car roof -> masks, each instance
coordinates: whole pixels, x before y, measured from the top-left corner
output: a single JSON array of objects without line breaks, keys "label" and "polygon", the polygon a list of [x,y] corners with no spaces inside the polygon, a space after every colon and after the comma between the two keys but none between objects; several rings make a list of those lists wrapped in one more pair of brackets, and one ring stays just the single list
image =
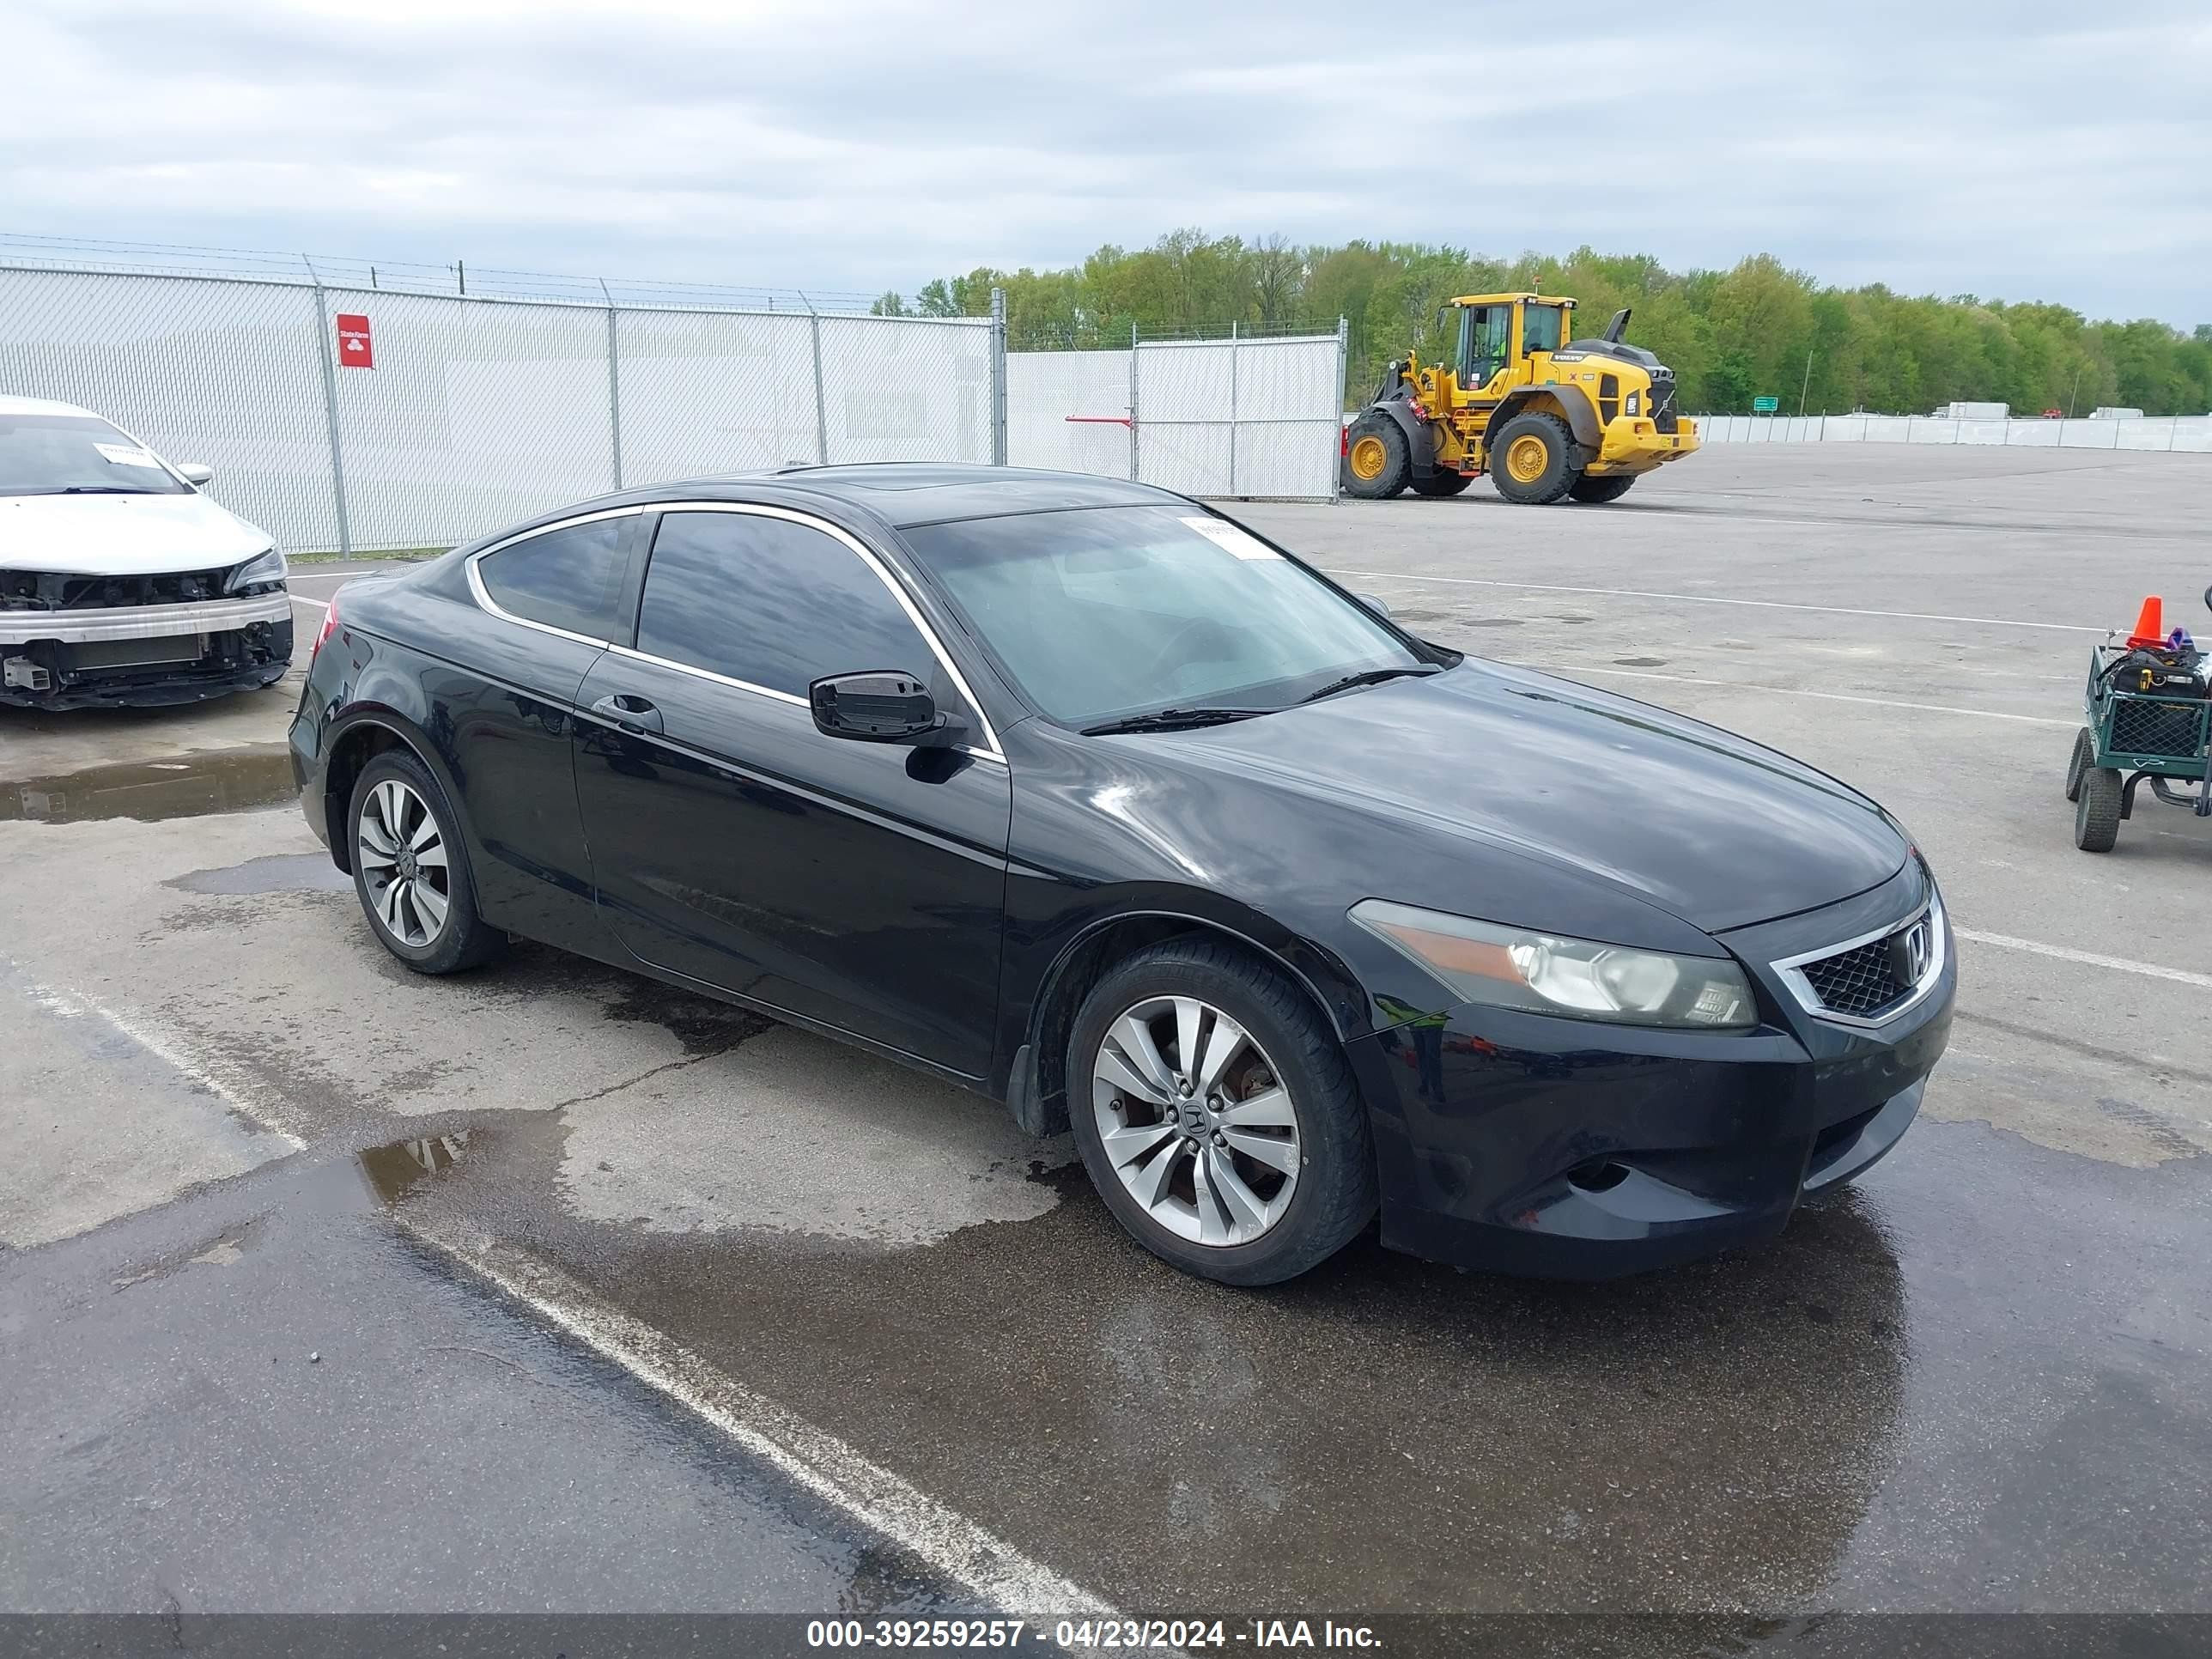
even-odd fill
[{"label": "car roof", "polygon": [[1156,488],[1093,475],[973,464],[900,462],[782,468],[778,471],[694,478],[628,489],[605,500],[624,504],[685,500],[839,502],[898,529],[961,520],[1100,507],[1180,504],[1184,498]]},{"label": "car roof", "polygon": [[0,395],[0,415],[52,415],[103,418],[89,410],[64,402],[32,398]]}]

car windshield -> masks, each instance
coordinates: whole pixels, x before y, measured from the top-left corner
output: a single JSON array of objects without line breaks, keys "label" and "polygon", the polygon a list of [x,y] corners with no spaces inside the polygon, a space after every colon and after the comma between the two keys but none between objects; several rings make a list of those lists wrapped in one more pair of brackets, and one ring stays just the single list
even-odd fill
[{"label": "car windshield", "polygon": [[104,420],[85,416],[0,413],[0,496],[83,493],[179,494],[187,489],[151,453]]},{"label": "car windshield", "polygon": [[1273,712],[1356,674],[1425,672],[1433,659],[1418,655],[1367,611],[1244,531],[1193,507],[1132,507],[1081,509],[941,524],[907,530],[906,540],[950,592],[971,627],[1029,697],[1053,720],[1079,728],[1153,712],[1223,708]]}]

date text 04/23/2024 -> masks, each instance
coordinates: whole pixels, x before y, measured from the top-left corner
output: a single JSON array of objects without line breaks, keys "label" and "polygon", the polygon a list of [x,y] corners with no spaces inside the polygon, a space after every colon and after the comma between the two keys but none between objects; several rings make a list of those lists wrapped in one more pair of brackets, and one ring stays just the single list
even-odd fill
[{"label": "date text 04/23/2024", "polygon": [[1262,1650],[1334,1649],[1363,1650],[1381,1645],[1370,1626],[1302,1620],[1251,1620],[1240,1626],[1218,1620],[1060,1620],[1048,1626],[1042,1620],[961,1619],[863,1620],[846,1619],[809,1621],[806,1632],[807,1646],[816,1649],[1018,1649],[1030,1644],[1072,1651],[1169,1651],[1243,1647]]}]

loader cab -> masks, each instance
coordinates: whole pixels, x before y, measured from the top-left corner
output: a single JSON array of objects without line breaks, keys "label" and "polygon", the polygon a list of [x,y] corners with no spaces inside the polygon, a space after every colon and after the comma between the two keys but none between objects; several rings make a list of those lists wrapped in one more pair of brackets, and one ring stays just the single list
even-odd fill
[{"label": "loader cab", "polygon": [[1566,338],[1571,301],[1522,295],[1474,296],[1455,299],[1449,305],[1460,312],[1455,374],[1462,393],[1495,398],[1521,377],[1514,373],[1533,353],[1558,351]]}]

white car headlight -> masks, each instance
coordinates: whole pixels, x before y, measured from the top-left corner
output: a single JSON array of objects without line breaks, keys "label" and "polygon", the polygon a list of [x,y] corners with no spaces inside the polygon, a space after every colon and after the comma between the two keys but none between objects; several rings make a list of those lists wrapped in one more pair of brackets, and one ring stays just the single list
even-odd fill
[{"label": "white car headlight", "polygon": [[288,562],[281,550],[273,545],[234,570],[226,582],[226,591],[234,592],[251,586],[284,581],[288,574]]},{"label": "white car headlight", "polygon": [[1368,899],[1351,908],[1352,919],[1423,967],[1463,1000],[1529,1012],[1641,1025],[1714,1030],[1747,1030],[1758,1023],[1751,987],[1741,969],[1731,960],[1656,952],[1514,928],[1377,899]]}]

